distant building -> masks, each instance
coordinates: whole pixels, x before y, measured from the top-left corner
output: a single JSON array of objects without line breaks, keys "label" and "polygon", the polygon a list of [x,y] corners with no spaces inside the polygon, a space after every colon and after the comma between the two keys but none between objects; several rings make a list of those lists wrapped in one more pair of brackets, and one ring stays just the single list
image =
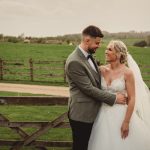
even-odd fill
[{"label": "distant building", "polygon": [[74,44],[71,42],[68,44],[71,46]]},{"label": "distant building", "polygon": [[30,43],[30,40],[28,39],[24,39],[24,41],[22,42],[26,43]]}]

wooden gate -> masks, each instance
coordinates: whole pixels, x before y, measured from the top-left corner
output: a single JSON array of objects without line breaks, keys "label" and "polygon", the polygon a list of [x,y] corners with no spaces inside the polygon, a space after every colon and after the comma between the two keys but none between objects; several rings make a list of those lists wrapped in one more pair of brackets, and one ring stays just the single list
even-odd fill
[{"label": "wooden gate", "polygon": [[[7,119],[3,114],[0,114],[0,126],[3,127],[7,127],[14,131],[19,135],[21,139],[19,140],[4,140],[0,139],[0,146],[11,146],[11,150],[19,150],[24,146],[34,146],[36,150],[47,150],[46,146],[47,147],[71,147],[72,143],[71,141],[45,141],[37,140],[37,138],[45,133],[49,130],[53,128],[69,128],[69,123],[64,121],[67,117],[67,112],[56,118],[52,121],[46,122],[12,122]],[[67,105],[68,101],[68,98],[66,97],[0,97],[0,105],[37,105],[41,106],[54,105]],[[23,127],[35,127],[39,129],[30,135],[21,129]]]}]

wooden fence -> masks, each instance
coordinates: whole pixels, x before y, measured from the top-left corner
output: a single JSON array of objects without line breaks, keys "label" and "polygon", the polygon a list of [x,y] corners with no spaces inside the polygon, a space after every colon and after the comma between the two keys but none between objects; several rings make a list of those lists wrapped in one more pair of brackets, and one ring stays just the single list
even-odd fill
[{"label": "wooden fence", "polygon": [[[57,82],[66,82],[65,67],[65,60],[63,61],[50,61],[44,60],[46,61],[36,60],[30,59],[25,61],[23,60],[2,60],[0,57],[0,80],[17,80],[36,81],[43,82],[41,81],[51,82],[51,81],[56,83]],[[142,70],[142,75],[145,81],[148,85],[150,88],[150,65],[143,65],[145,64],[139,66]]]},{"label": "wooden fence", "polygon": [[[2,114],[0,114],[0,127],[7,127],[14,131],[19,135],[21,139],[19,140],[6,140],[0,139],[0,146],[11,146],[10,150],[21,150],[22,147],[27,146],[34,146],[36,150],[47,150],[46,146],[47,147],[71,147],[72,143],[71,141],[47,141],[37,140],[37,138],[45,133],[49,130],[53,128],[70,128],[69,123],[64,121],[67,117],[67,112],[66,112],[52,121],[46,122],[21,122],[12,122],[8,120],[8,118]],[[40,106],[49,105],[53,106],[54,105],[67,105],[68,101],[68,98],[66,97],[0,97],[0,105],[35,105]],[[34,127],[39,129],[35,131],[35,132],[30,135],[23,130],[22,131],[22,127]]]},{"label": "wooden fence", "polygon": [[[0,80],[9,80],[11,75],[12,76],[13,76],[11,80],[15,80],[15,79],[18,75],[18,79],[17,80],[26,80],[35,81],[39,81],[42,79],[46,80],[44,81],[54,78],[59,78],[58,82],[59,81],[62,80],[60,81],[66,82],[66,77],[64,69],[65,65],[65,60],[63,61],[49,61],[33,60],[31,57],[30,59],[26,61],[22,60],[2,60],[0,57]],[[22,76],[22,79],[21,78]]]}]

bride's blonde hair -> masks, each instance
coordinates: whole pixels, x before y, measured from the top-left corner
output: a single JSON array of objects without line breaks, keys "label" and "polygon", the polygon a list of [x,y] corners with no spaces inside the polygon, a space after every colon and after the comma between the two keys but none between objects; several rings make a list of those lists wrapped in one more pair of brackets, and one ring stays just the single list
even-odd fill
[{"label": "bride's blonde hair", "polygon": [[122,63],[123,65],[123,63],[127,64],[127,58],[128,50],[126,46],[122,41],[118,40],[112,40],[112,42],[111,40],[109,44],[112,44],[113,48],[117,51],[116,52],[120,54],[120,63]]}]

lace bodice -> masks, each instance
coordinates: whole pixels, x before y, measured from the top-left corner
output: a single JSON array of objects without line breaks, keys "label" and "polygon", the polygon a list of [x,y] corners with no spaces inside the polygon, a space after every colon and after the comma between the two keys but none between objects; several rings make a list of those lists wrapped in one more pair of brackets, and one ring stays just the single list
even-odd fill
[{"label": "lace bodice", "polygon": [[111,93],[124,92],[126,92],[125,83],[124,75],[123,75],[118,78],[113,80],[110,85],[107,85],[107,84],[105,79],[102,75],[101,80],[102,89],[105,90],[106,90]]}]

